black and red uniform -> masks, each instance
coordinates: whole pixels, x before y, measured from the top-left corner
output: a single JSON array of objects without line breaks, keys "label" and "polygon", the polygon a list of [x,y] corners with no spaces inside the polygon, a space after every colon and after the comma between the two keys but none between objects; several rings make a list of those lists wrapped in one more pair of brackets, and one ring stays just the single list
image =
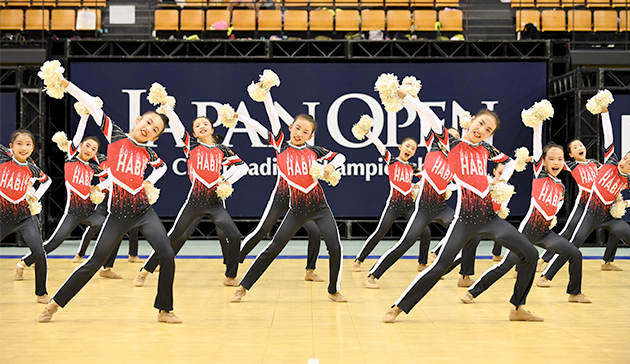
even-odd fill
[{"label": "black and red uniform", "polygon": [[109,143],[107,153],[108,159],[107,168],[111,186],[108,202],[108,214],[97,239],[94,250],[89,258],[76,268],[53,296],[55,302],[63,307],[82,289],[116,248],[126,232],[137,227],[156,251],[162,266],[158,284],[158,290],[154,306],[158,309],[169,311],[173,308],[173,295],[172,290],[175,266],[174,255],[165,230],[158,216],[151,206],[143,186],[146,167],[149,163],[155,171],[146,179],[154,184],[166,170],[166,166],[153,150],[144,144],[139,143],[126,134],[103,113],[91,96],[70,83],[66,90],[87,107],[94,119],[100,127]]},{"label": "black and red uniform", "polygon": [[[179,118],[169,105],[163,105],[169,119],[169,123],[177,135],[182,138],[184,146],[183,151],[187,158],[188,175],[192,183],[187,199],[181,208],[168,235],[173,250],[176,255],[191,235],[204,216],[209,216],[219,230],[227,234],[228,248],[224,253],[224,260],[226,264],[226,277],[236,278],[238,270],[238,263],[241,235],[225,207],[225,202],[217,196],[216,192],[218,184],[221,180],[222,170],[226,181],[234,183],[242,176],[247,173],[247,165],[227,147],[221,144],[206,145],[190,135],[185,129]],[[147,271],[153,273],[158,264],[158,257],[153,251],[143,267]]]},{"label": "black and red uniform", "polygon": [[[534,179],[532,183],[532,193],[530,205],[527,215],[520,224],[519,230],[531,243],[568,258],[570,262],[570,276],[567,293],[573,295],[581,294],[582,268],[582,255],[578,249],[564,238],[549,229],[558,212],[563,205],[565,190],[561,180],[551,176],[544,170],[542,154],[542,124],[534,127]],[[515,265],[519,262],[519,258],[513,252],[507,251],[501,262],[485,271],[468,290],[473,297],[477,297],[511,269]]]},{"label": "black and red uniform", "polygon": [[10,234],[16,232],[20,234],[31,251],[32,259],[36,264],[35,271],[35,292],[39,297],[47,293],[46,287],[47,277],[47,263],[37,219],[32,216],[27,201],[27,191],[31,182],[41,182],[33,197],[40,199],[51,183],[49,177],[40,170],[30,159],[23,163],[14,158],[11,150],[0,144],[0,241]]}]

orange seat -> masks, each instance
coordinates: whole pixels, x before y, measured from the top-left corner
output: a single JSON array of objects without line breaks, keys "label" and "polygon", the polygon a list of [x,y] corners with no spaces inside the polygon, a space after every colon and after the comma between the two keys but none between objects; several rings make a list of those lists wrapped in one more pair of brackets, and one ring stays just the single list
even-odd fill
[{"label": "orange seat", "polygon": [[387,13],[387,31],[409,31],[412,24],[413,24],[410,10],[389,10]]},{"label": "orange seat", "polygon": [[260,10],[258,14],[258,30],[263,31],[282,31],[282,10]]},{"label": "orange seat", "polygon": [[308,30],[308,12],[305,10],[285,10],[284,15],[284,31],[304,31]]},{"label": "orange seat", "polygon": [[619,13],[620,24],[619,27],[619,31],[630,31],[629,22],[630,24],[630,11],[625,10],[621,10]]},{"label": "orange seat", "polygon": [[332,7],[334,2],[334,0],[309,0],[309,2],[311,9],[319,7]]},{"label": "orange seat", "polygon": [[540,12],[537,10],[516,10],[516,32],[525,30],[525,25],[530,23],[534,25],[538,29],[540,29]]},{"label": "orange seat", "polygon": [[388,7],[409,7],[409,0],[385,0],[385,6]]},{"label": "orange seat", "polygon": [[526,7],[535,7],[535,3],[534,0],[512,0],[511,3],[511,7],[519,7],[517,8]]},{"label": "orange seat", "polygon": [[34,7],[43,7],[41,6],[48,7],[54,7],[57,5],[57,1],[55,0],[33,0],[30,4]]},{"label": "orange seat", "polygon": [[568,7],[585,6],[586,2],[586,0],[562,0],[562,7]]},{"label": "orange seat", "polygon": [[536,6],[539,8],[554,8],[561,7],[561,0],[536,0]]},{"label": "orange seat", "polygon": [[618,29],[617,16],[617,12],[614,10],[598,10],[593,12],[593,31],[597,32],[601,31],[612,32],[616,32]]},{"label": "orange seat", "polygon": [[439,21],[442,25],[441,31],[463,31],[463,15],[462,11],[458,10],[440,10],[438,14]]},{"label": "orange seat", "polygon": [[435,6],[438,7],[459,7],[459,1],[457,0],[435,0]]},{"label": "orange seat", "polygon": [[57,0],[57,4],[58,6],[67,7],[81,7],[81,1],[79,0]]},{"label": "orange seat", "polygon": [[384,0],[361,0],[360,5],[362,8],[371,7],[383,7],[384,5]]},{"label": "orange seat", "polygon": [[559,31],[563,32],[566,31],[566,16],[564,10],[544,10],[541,12],[542,24],[541,31],[545,32],[548,31]]},{"label": "orange seat", "polygon": [[156,9],[154,15],[154,30],[176,31],[179,30],[179,14],[178,10],[174,9]]},{"label": "orange seat", "polygon": [[413,21],[416,31],[435,31],[435,24],[437,20],[437,12],[434,10],[415,10],[413,13]]},{"label": "orange seat", "polygon": [[50,30],[50,11],[47,9],[27,9],[25,12],[25,30]]},{"label": "orange seat", "polygon": [[385,30],[385,10],[361,10],[361,31],[380,30]]},{"label": "orange seat", "polygon": [[567,13],[567,21],[568,25],[567,30],[570,31],[583,31],[592,32],[591,10],[569,10]]},{"label": "orange seat", "polygon": [[237,9],[232,11],[232,25],[235,30],[249,31],[256,30],[256,11],[251,9]]},{"label": "orange seat", "polygon": [[345,10],[337,9],[335,13],[335,30],[340,31],[359,31],[359,10]]},{"label": "orange seat", "polygon": [[630,0],[612,0],[612,7],[626,7],[630,6]]},{"label": "orange seat", "polygon": [[335,7],[342,7],[346,8],[351,7],[355,7],[355,8],[359,6],[359,1],[361,0],[335,0]]},{"label": "orange seat", "polygon": [[182,9],[180,13],[180,20],[179,22],[181,31],[202,31],[204,28],[204,10],[200,9]]},{"label": "orange seat", "polygon": [[610,0],[587,0],[587,7],[610,7],[611,5],[611,4]]},{"label": "orange seat", "polygon": [[225,9],[210,9],[206,11],[206,30],[213,30],[212,27],[214,23],[221,21],[225,21],[225,22],[229,28],[231,21],[231,14],[229,10]]},{"label": "orange seat", "polygon": [[308,1],[306,0],[284,0],[284,6],[287,7],[303,7],[308,5]]},{"label": "orange seat", "polygon": [[24,11],[21,9],[0,9],[0,30],[20,30],[20,31],[24,29]]},{"label": "orange seat", "polygon": [[311,10],[309,13],[309,29],[312,31],[332,31],[334,28],[334,13],[329,10]]},{"label": "orange seat", "polygon": [[417,8],[419,7],[423,7],[434,8],[434,1],[432,0],[410,0],[410,5]]},{"label": "orange seat", "polygon": [[75,30],[76,20],[76,14],[74,9],[53,9],[51,13],[51,30]]},{"label": "orange seat", "polygon": [[9,6],[28,7],[32,6],[31,5],[31,1],[29,0],[28,1],[22,0],[7,0],[6,5]]}]

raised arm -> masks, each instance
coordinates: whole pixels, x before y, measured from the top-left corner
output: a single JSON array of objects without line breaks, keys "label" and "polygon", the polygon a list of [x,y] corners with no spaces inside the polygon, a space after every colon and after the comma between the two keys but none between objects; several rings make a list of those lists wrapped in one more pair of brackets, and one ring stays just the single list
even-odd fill
[{"label": "raised arm", "polygon": [[417,98],[403,92],[404,91],[399,91],[399,96],[404,94],[403,99],[404,102],[416,110],[420,115],[422,121],[428,122],[432,130],[438,134],[442,133],[444,129],[443,123],[431,109]]},{"label": "raised arm", "polygon": [[537,177],[542,169],[543,168],[543,164],[541,160],[543,151],[542,142],[542,124],[539,124],[533,127],[533,152],[532,156],[534,164],[534,175]]},{"label": "raised arm", "polygon": [[185,127],[178,116],[174,111],[169,104],[165,100],[162,104],[162,107],[166,114],[169,120],[169,125],[176,134],[178,138],[183,139],[186,133]]},{"label": "raised arm", "polygon": [[264,103],[270,122],[271,127],[273,135],[278,135],[281,129],[280,121],[274,106],[272,97],[270,92],[268,92],[265,98]]},{"label": "raised arm", "polygon": [[102,110],[98,105],[92,96],[82,90],[72,83],[66,80],[62,80],[62,86],[66,86],[66,91],[69,93],[88,109],[90,113],[93,117],[96,123],[100,126],[102,126],[104,114]]},{"label": "raised arm", "polygon": [[257,121],[251,118],[241,114],[237,114],[238,116],[238,120],[251,127],[260,135],[266,140],[269,138],[269,131],[261,124]]},{"label": "raised arm", "polygon": [[614,151],[614,138],[612,124],[610,118],[609,112],[608,112],[607,108],[601,113],[602,123],[602,127],[604,135],[604,150],[607,158],[610,154],[610,153]]},{"label": "raised arm", "polygon": [[375,145],[381,155],[385,158],[387,153],[387,150],[385,146],[376,135],[374,135],[370,130],[367,134],[368,139]]},{"label": "raised arm", "polygon": [[70,146],[67,151],[68,157],[71,158],[76,152],[84,136],[86,126],[89,115],[81,117],[77,127],[77,129]]}]

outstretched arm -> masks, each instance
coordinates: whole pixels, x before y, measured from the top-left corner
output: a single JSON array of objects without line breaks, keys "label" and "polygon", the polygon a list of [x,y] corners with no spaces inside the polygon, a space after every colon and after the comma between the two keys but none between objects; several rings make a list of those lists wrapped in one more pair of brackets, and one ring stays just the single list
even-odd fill
[{"label": "outstretched arm", "polygon": [[162,107],[165,112],[169,120],[169,125],[174,131],[178,138],[183,139],[186,133],[185,127],[178,116],[167,102],[163,100]]},{"label": "outstretched arm", "polygon": [[613,145],[614,139],[612,124],[611,122],[609,113],[607,108],[604,108],[601,114],[602,122],[602,127],[604,135],[604,150],[606,154],[606,157],[608,157],[608,154],[613,151],[614,147]]},{"label": "outstretched arm", "polygon": [[417,97],[413,97],[403,91],[399,90],[398,92],[400,97],[402,98],[404,102],[416,110],[420,115],[422,122],[428,122],[432,130],[438,134],[442,133],[444,129],[443,123],[431,109],[426,105],[420,101]]},{"label": "outstretched arm", "polygon": [[532,156],[534,165],[534,175],[537,177],[542,169],[543,164],[541,159],[542,157],[542,124],[540,124],[533,127],[533,152]]},{"label": "outstretched arm", "polygon": [[387,153],[387,150],[385,146],[376,135],[374,135],[370,130],[367,134],[368,139],[375,145],[381,155],[385,158]]},{"label": "outstretched arm", "polygon": [[273,135],[278,135],[281,129],[280,121],[274,106],[272,97],[270,92],[268,92],[265,98],[264,103],[270,122],[271,127]]},{"label": "outstretched arm", "polygon": [[82,90],[72,83],[66,80],[61,80],[62,86],[66,86],[66,91],[69,93],[88,109],[90,113],[93,117],[96,123],[100,126],[102,126],[104,114],[102,110],[98,105],[92,96]]},{"label": "outstretched arm", "polygon": [[261,124],[257,121],[251,118],[241,114],[237,114],[238,120],[251,127],[260,135],[265,139],[267,140],[269,137],[269,131]]}]

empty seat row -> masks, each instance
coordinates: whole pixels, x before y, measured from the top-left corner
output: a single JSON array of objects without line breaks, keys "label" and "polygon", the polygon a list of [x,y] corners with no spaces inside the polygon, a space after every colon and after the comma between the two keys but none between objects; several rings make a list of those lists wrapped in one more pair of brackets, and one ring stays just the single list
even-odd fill
[{"label": "empty seat row", "polygon": [[594,7],[600,7],[604,8],[609,7],[626,7],[630,6],[630,0],[512,0],[511,5],[513,7],[530,7],[547,8],[551,7],[555,8],[560,7],[575,7],[579,6]]},{"label": "empty seat row", "polygon": [[439,19],[443,31],[461,31],[463,26],[462,12],[458,10],[442,10],[438,12],[434,10],[416,10],[412,12],[408,10],[364,10],[360,12],[356,10],[298,10],[259,10],[257,20],[255,11],[236,9],[231,12],[227,10],[218,10],[184,9],[179,12],[173,9],[156,9],[155,14],[155,31],[191,31],[214,30],[213,24],[224,21],[227,25],[231,24],[234,30],[251,31],[304,31],[308,30],[315,31],[367,31],[372,30],[409,31],[413,24],[416,31],[435,31],[435,22]]},{"label": "empty seat row", "polygon": [[566,13],[561,10],[544,10],[540,12],[537,10],[521,10],[516,12],[516,27],[517,31],[522,31],[528,23],[534,24],[538,29],[544,32],[554,31],[555,32],[578,32],[582,31],[589,32],[606,32],[629,31],[628,23],[630,11],[623,10],[618,13],[614,10],[597,10],[592,12],[589,10],[570,10]]},{"label": "empty seat row", "polygon": [[106,7],[106,0],[0,0],[0,6],[5,7],[58,7],[86,7],[90,8],[101,7]]},{"label": "empty seat row", "polygon": [[[281,0],[276,3],[278,7],[282,5],[286,7],[302,7],[306,6],[317,7],[331,6],[348,7],[354,6],[369,7],[440,7],[459,7],[459,0]],[[191,0],[184,3],[172,4],[166,4],[162,3],[160,7],[169,7],[181,5],[185,7],[223,7],[227,6],[229,1],[218,1],[212,0],[208,1],[200,0]],[[239,2],[233,1],[234,5]]]},{"label": "empty seat row", "polygon": [[[21,9],[12,9],[6,8],[0,10],[0,30],[72,30],[76,30],[76,20],[77,12],[73,9],[54,9],[51,11],[47,9],[28,9],[25,11]],[[96,13],[96,29],[100,29],[101,19],[101,11],[93,9],[85,9]],[[78,29],[81,30],[88,30],[86,29]]]}]

